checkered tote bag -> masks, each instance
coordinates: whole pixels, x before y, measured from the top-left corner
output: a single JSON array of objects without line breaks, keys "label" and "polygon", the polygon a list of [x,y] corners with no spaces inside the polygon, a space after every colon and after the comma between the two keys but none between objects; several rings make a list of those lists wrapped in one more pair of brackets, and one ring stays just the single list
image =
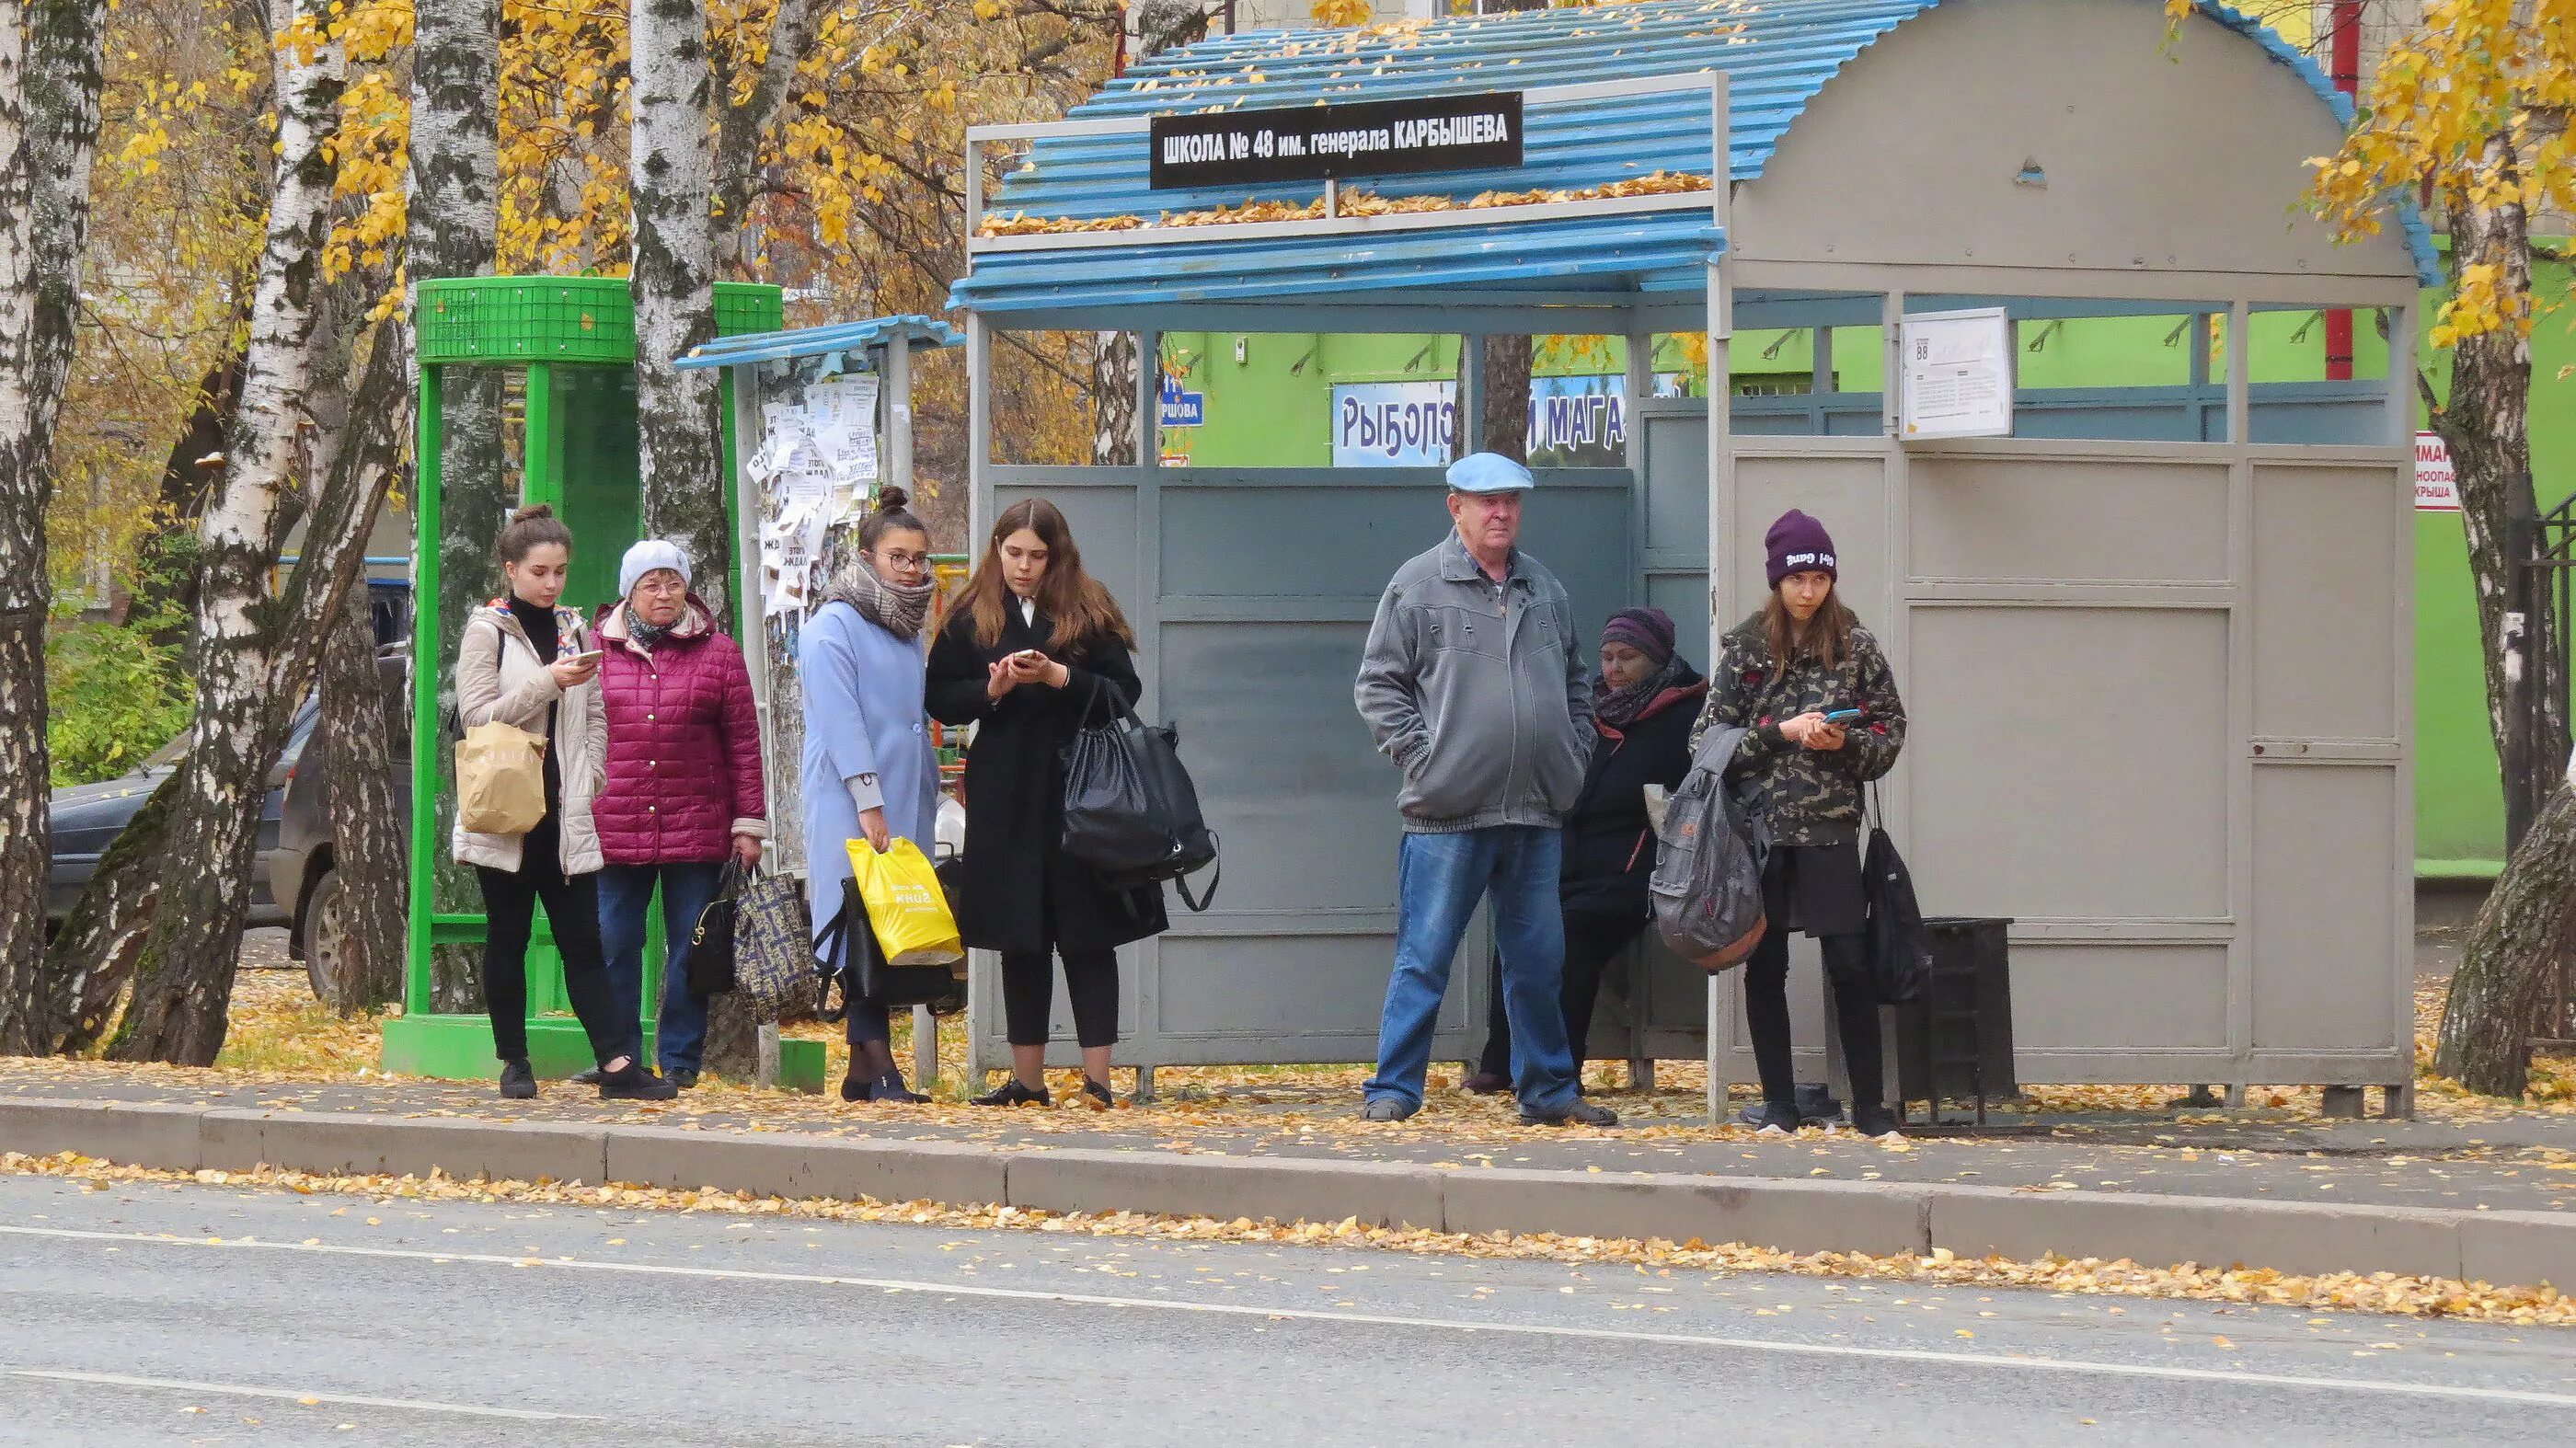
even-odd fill
[{"label": "checkered tote bag", "polygon": [[814,973],[810,913],[799,882],[779,874],[759,872],[744,884],[737,898],[735,934],[737,989],[758,1020],[777,1021],[786,1005],[810,986]]}]

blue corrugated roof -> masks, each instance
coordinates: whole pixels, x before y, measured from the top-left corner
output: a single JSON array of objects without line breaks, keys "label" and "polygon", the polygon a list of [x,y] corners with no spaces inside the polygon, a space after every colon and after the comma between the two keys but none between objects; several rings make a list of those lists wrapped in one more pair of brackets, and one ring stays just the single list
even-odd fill
[{"label": "blue corrugated roof", "polygon": [[[1629,4],[1399,23],[1347,30],[1259,32],[1207,40],[1143,61],[1071,114],[1079,120],[1560,85],[1724,70],[1728,75],[1730,177],[1758,178],[1788,128],[1826,83],[1867,46],[1940,0],[1639,0]],[[1523,167],[1509,171],[1404,178],[1387,186],[1462,200],[1489,189],[1573,191],[1665,170],[1705,176],[1712,156],[1705,94],[1686,91],[1530,106]],[[1131,135],[1045,137],[995,193],[987,212],[1077,218],[1155,215],[1263,200],[1307,201],[1314,185],[1153,192],[1147,185],[1145,151]],[[980,252],[949,304],[997,307],[1029,278],[1066,272],[1069,259],[1162,248],[1122,247],[1104,235],[1101,246],[1067,254]],[[2214,0],[2199,0],[2202,13],[2261,44],[2349,122],[2352,108],[2308,58],[2249,15]],[[2400,199],[2400,222],[2427,285],[2439,278],[2429,236],[2413,207]],[[1373,283],[1356,271],[1341,287],[1358,291]],[[1273,243],[1245,238],[1242,247],[1281,250]]]},{"label": "blue corrugated roof", "polygon": [[723,337],[693,349],[673,364],[682,369],[718,367],[889,346],[899,339],[915,350],[960,345],[964,336],[945,321],[916,314],[905,314],[811,328]]},{"label": "blue corrugated roof", "polygon": [[1262,239],[1224,239],[1039,251],[984,257],[974,275],[958,282],[955,295],[988,311],[1254,300],[1470,284],[1489,290],[1578,279],[1633,289],[1677,275],[1704,286],[1704,268],[1723,246],[1711,210],[1693,208],[1595,217]]}]

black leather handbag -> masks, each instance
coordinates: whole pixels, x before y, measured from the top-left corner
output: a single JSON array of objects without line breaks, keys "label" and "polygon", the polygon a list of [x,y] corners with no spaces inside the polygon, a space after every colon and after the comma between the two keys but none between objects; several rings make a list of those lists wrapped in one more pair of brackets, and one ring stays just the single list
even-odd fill
[{"label": "black leather handbag", "polygon": [[1085,726],[1061,752],[1065,773],[1061,846],[1067,856],[1093,868],[1111,888],[1128,889],[1172,881],[1189,909],[1202,913],[1212,902],[1221,877],[1221,867],[1200,896],[1194,899],[1183,876],[1217,864],[1220,841],[1206,825],[1193,782],[1177,757],[1177,731],[1172,725],[1147,726],[1122,699],[1106,723],[1089,723],[1101,700],[1097,683],[1085,710]]},{"label": "black leather handbag", "polygon": [[690,993],[705,998],[737,990],[736,931],[739,896],[748,879],[738,860],[727,859],[720,877],[718,892],[693,923],[682,963]]},{"label": "black leather handbag", "polygon": [[[965,983],[961,970],[948,965],[896,966],[884,961],[854,880],[844,880],[841,909],[825,924],[815,943],[817,1018],[828,1023],[841,1020],[851,1000],[873,999],[890,1008],[928,1006],[937,1014],[952,1014],[964,1008]],[[843,1006],[831,1005],[834,984],[841,986]]]}]

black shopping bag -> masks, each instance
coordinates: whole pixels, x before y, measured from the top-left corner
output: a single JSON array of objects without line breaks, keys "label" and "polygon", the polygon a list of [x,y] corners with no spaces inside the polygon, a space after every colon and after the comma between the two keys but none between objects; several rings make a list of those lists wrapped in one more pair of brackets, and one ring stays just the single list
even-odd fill
[{"label": "black shopping bag", "polygon": [[[1106,723],[1089,723],[1100,697],[1097,684],[1082,729],[1063,751],[1065,779],[1061,846],[1067,856],[1092,867],[1112,888],[1132,888],[1173,881],[1217,862],[1219,841],[1206,825],[1193,782],[1177,756],[1177,730],[1171,726],[1146,726],[1122,699]],[[1184,882],[1176,887],[1191,910],[1204,911],[1212,901],[1221,873],[1196,900]]]},{"label": "black shopping bag", "polygon": [[1866,941],[1871,977],[1879,1003],[1898,1004],[1914,1000],[1922,991],[1932,969],[1931,939],[1923,920],[1908,869],[1880,820],[1873,820],[1863,860],[1863,891],[1866,915]]}]

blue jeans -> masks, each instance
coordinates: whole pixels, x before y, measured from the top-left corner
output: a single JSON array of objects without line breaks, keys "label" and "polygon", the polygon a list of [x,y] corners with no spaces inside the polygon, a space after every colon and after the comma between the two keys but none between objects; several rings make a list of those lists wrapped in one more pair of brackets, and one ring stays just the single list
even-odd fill
[{"label": "blue jeans", "polygon": [[661,1071],[699,1070],[706,1027],[707,1001],[689,991],[684,953],[698,917],[718,893],[722,862],[691,862],[651,866],[607,865],[598,876],[600,931],[607,972],[626,1031],[626,1054],[641,1055],[642,958],[649,911],[656,883],[661,887],[665,943],[664,977],[658,1016],[656,1053]]},{"label": "blue jeans", "polygon": [[1562,1112],[1578,1095],[1559,999],[1565,946],[1558,894],[1562,835],[1554,828],[1502,826],[1449,834],[1404,834],[1400,852],[1396,955],[1382,1015],[1377,1071],[1363,1088],[1367,1099],[1396,1098],[1415,1108],[1421,1104],[1437,1015],[1449,981],[1451,966],[1480,899],[1491,899],[1518,1098],[1525,1111]]}]

